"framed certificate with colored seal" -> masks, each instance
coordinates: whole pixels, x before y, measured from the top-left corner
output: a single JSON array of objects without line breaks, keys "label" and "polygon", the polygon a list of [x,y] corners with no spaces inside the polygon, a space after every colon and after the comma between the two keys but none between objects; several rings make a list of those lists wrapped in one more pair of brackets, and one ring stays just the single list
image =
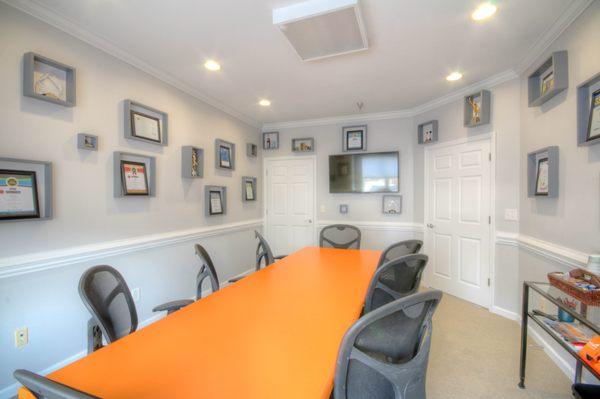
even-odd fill
[{"label": "framed certificate with colored seal", "polygon": [[133,195],[149,196],[148,180],[145,163],[122,160],[121,163],[121,173],[123,193],[128,196]]},{"label": "framed certificate with colored seal", "polygon": [[33,171],[25,171],[0,169],[0,220],[15,219],[40,218],[37,188],[36,173]]}]

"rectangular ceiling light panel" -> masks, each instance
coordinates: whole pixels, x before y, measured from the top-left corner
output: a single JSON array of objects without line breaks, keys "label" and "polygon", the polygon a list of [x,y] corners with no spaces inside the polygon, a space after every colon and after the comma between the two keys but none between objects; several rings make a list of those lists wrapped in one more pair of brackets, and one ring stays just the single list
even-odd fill
[{"label": "rectangular ceiling light panel", "polygon": [[305,61],[314,60],[368,49],[367,37],[359,5],[359,0],[310,0],[301,3],[273,10],[273,23],[281,30],[301,59]]}]

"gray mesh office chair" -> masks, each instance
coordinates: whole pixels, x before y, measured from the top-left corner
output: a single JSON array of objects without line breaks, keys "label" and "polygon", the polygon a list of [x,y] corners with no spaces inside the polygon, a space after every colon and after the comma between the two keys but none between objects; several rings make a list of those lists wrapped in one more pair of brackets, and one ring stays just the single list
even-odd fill
[{"label": "gray mesh office chair", "polygon": [[51,380],[27,370],[19,369],[13,373],[14,377],[38,399],[100,399],[99,397],[91,395],[68,386]]},{"label": "gray mesh office chair", "polygon": [[421,254],[414,254],[401,257],[386,263],[377,269],[371,280],[366,297],[364,311],[365,314],[390,302],[407,296],[416,293],[418,290],[423,271],[428,261],[428,256]]},{"label": "gray mesh office chair", "polygon": [[319,246],[323,248],[356,249],[360,249],[361,236],[361,232],[356,226],[341,224],[336,224],[334,225],[330,225],[323,228],[320,233],[319,242]]},{"label": "gray mesh office chair", "polygon": [[137,330],[138,318],[133,299],[129,289],[122,275],[115,269],[106,265],[99,265],[91,268],[84,272],[79,282],[79,292],[84,304],[93,317],[88,324],[88,351],[93,351],[102,346],[101,337],[98,339],[97,331],[100,330],[107,342],[111,343]]},{"label": "gray mesh office chair", "polygon": [[391,245],[384,250],[381,255],[378,263],[378,267],[394,259],[404,256],[418,253],[422,247],[423,243],[421,240],[406,240],[404,241],[398,242]]},{"label": "gray mesh office chair", "polygon": [[[267,241],[259,232],[255,230],[255,237],[259,241],[257,245],[255,261],[255,271],[258,271],[262,268],[270,265],[276,261],[283,258],[287,255],[274,256],[272,251]],[[231,283],[236,282],[247,276],[243,275],[227,280]]]},{"label": "gray mesh office chair", "polygon": [[[217,273],[211,258],[205,249],[199,244],[195,244],[195,253],[201,261],[202,265],[196,277],[196,300],[202,299],[202,287],[203,283],[206,278],[210,278],[211,288],[213,293],[219,290],[219,283]],[[153,310],[153,312],[167,311],[168,315],[194,302],[194,300],[186,299],[184,300],[176,300],[157,306]]]},{"label": "gray mesh office chair", "polygon": [[412,295],[389,303],[365,315],[352,325],[343,338],[338,355],[335,374],[334,399],[422,399],[426,398],[425,389],[426,372],[431,342],[432,323],[431,318],[442,296],[441,291],[431,291]]}]

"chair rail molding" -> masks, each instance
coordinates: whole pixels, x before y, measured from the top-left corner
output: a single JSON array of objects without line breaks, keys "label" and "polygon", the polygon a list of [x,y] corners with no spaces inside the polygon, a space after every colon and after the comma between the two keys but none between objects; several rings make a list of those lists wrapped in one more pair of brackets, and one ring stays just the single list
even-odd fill
[{"label": "chair rail molding", "polygon": [[0,258],[0,279],[46,270],[63,267],[85,261],[141,251],[147,249],[154,249],[209,237],[222,235],[263,227],[263,219],[255,219],[246,221],[192,229],[175,231],[136,237],[129,239],[105,242],[37,253],[26,255]]}]

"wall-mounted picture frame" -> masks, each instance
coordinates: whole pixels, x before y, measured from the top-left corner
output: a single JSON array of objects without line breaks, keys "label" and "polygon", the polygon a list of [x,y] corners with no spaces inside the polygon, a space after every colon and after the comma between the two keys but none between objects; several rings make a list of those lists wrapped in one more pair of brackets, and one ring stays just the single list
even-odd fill
[{"label": "wall-mounted picture frame", "polygon": [[181,152],[182,166],[182,178],[203,178],[204,162],[204,149],[193,146],[182,146]]},{"label": "wall-mounted picture frame", "polygon": [[258,154],[258,147],[256,144],[252,143],[247,143],[246,146],[246,153],[248,157],[252,158],[256,158]]},{"label": "wall-mounted picture frame", "polygon": [[553,53],[530,74],[527,79],[528,89],[528,107],[534,107],[540,106],[561,92],[568,88],[568,55],[567,51],[558,51]]},{"label": "wall-mounted picture frame", "polygon": [[545,71],[541,74],[540,83],[540,93],[542,96],[554,88],[554,74],[553,67],[551,66]]},{"label": "wall-mounted picture frame", "polygon": [[592,93],[591,98],[589,113],[587,133],[586,137],[586,141],[590,142],[596,140],[600,138],[600,88]]},{"label": "wall-mounted picture frame", "polygon": [[226,214],[227,208],[227,188],[224,186],[205,186],[205,212],[206,216],[213,216],[222,215]]},{"label": "wall-mounted picture frame", "polygon": [[536,181],[535,196],[548,196],[549,190],[549,161],[548,157],[544,157],[537,160],[536,175]]},{"label": "wall-mounted picture frame", "polygon": [[432,120],[418,125],[418,144],[428,144],[433,143],[438,141],[438,120]]},{"label": "wall-mounted picture frame", "polygon": [[20,170],[0,169],[0,220],[9,220],[35,218],[39,218],[40,214],[36,172],[34,171]]},{"label": "wall-mounted picture frame", "polygon": [[242,179],[242,199],[244,202],[251,201],[256,201],[257,195],[257,178],[255,177],[244,176]]},{"label": "wall-mounted picture frame", "polygon": [[77,138],[77,148],[79,149],[91,151],[98,151],[98,136],[84,133],[78,133]]},{"label": "wall-mounted picture frame", "polygon": [[401,214],[402,208],[402,195],[384,195],[382,199],[382,214],[395,215]]},{"label": "wall-mounted picture frame", "polygon": [[600,72],[598,72],[577,86],[576,90],[577,100],[577,142],[578,146],[588,146],[600,143]]},{"label": "wall-mounted picture frame", "polygon": [[339,207],[339,213],[342,214],[348,214],[349,210],[349,205],[347,204],[340,204]]},{"label": "wall-mounted picture frame", "polygon": [[481,90],[481,91],[464,96],[463,117],[463,126],[471,128],[490,123],[491,103],[491,93],[487,90]]},{"label": "wall-mounted picture frame", "polygon": [[215,139],[215,167],[218,169],[231,171],[235,169],[235,144],[231,142],[226,141],[219,139]]},{"label": "wall-mounted picture frame", "polygon": [[532,198],[536,197],[557,198],[559,191],[559,148],[556,146],[551,146],[534,151],[527,154],[527,191],[528,197]]},{"label": "wall-mounted picture frame", "polygon": [[275,150],[279,148],[279,132],[266,132],[264,133],[263,134],[263,149],[266,150]]},{"label": "wall-mounted picture frame", "polygon": [[76,104],[76,70],[72,67],[51,59],[32,52],[29,52],[24,55],[23,66],[23,95],[56,104],[68,107],[74,107]]},{"label": "wall-mounted picture frame", "polygon": [[168,117],[167,113],[132,100],[124,100],[124,138],[129,139],[136,140],[152,144],[164,146],[168,146]]},{"label": "wall-mounted picture frame", "polygon": [[355,126],[343,127],[342,129],[343,151],[347,152],[352,151],[367,151],[367,125],[362,125],[360,126]]},{"label": "wall-mounted picture frame", "polygon": [[123,194],[126,196],[149,196],[149,191],[148,178],[146,164],[142,162],[129,161],[125,160],[121,160],[121,178]]},{"label": "wall-mounted picture frame", "polygon": [[215,191],[210,191],[210,200],[209,207],[210,211],[209,211],[211,215],[223,214],[222,195],[221,191],[217,190],[213,190]]},{"label": "wall-mounted picture frame", "polygon": [[314,138],[296,138],[292,139],[292,152],[296,152],[300,153],[305,152],[314,152]]}]

